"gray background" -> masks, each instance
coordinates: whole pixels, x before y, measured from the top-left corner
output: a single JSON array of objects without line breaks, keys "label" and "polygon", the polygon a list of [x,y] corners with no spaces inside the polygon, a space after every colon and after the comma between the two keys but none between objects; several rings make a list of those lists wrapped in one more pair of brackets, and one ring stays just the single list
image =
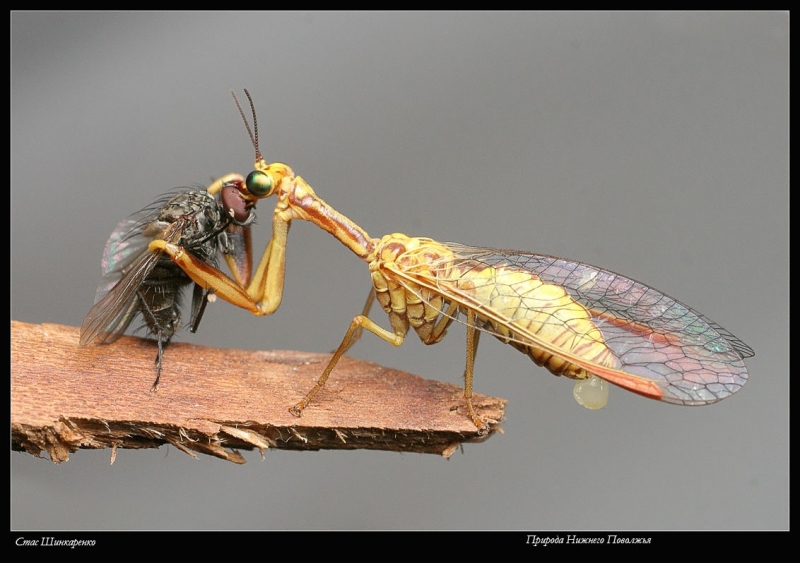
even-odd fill
[{"label": "gray background", "polygon": [[[751,381],[740,394],[709,408],[667,406],[614,388],[607,409],[591,413],[574,404],[569,381],[553,377],[511,348],[491,339],[483,340],[476,367],[477,391],[510,399],[503,434],[465,449],[447,462],[435,456],[362,451],[309,453],[247,452],[244,467],[209,458],[195,460],[170,447],[147,451],[121,451],[111,467],[108,451],[80,451],[62,465],[12,452],[12,527],[19,529],[628,529],[786,529],[788,513],[788,13],[23,13],[12,13],[12,319],[80,325],[93,300],[104,242],[117,222],[176,185],[201,184],[230,171],[250,172],[254,156],[228,90],[248,88],[255,97],[261,126],[261,149],[269,160],[289,163],[327,201],[375,236],[397,231],[484,246],[526,249],[594,263],[654,285],[708,315],[752,346]],[[198,335],[181,334],[180,340],[222,347],[329,351],[336,346],[369,289],[367,268],[325,232],[298,222],[290,234],[285,299],[277,314],[261,319],[221,302],[209,308]],[[413,336],[398,350],[367,334],[352,355],[458,385],[463,368],[464,329],[455,326],[442,344],[426,348]],[[262,248],[269,234],[270,201],[260,205]]]}]

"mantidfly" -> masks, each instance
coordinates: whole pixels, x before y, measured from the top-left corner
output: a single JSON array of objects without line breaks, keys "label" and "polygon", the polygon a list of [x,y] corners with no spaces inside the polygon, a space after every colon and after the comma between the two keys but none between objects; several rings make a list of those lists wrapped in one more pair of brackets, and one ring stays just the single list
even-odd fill
[{"label": "mantidfly", "polygon": [[[249,93],[245,90],[253,117],[252,130],[234,93],[234,98],[255,150],[255,169],[245,178],[229,174],[230,181],[213,184],[211,191],[235,187],[251,208],[260,199],[277,196],[272,222],[273,234],[251,279],[237,281],[168,240],[156,239],[149,244],[150,252],[164,251],[195,283],[231,303],[259,316],[272,314],[279,307],[283,293],[287,236],[292,220],[306,220],[328,232],[368,264],[373,286],[364,312],[354,317],[343,339],[313,388],[289,411],[298,418],[323,386],[341,357],[365,330],[398,347],[412,327],[426,345],[441,341],[452,322],[462,316],[466,331],[466,366],[464,372],[464,395],[468,413],[481,435],[489,431],[489,423],[478,415],[472,403],[473,369],[480,333],[485,332],[516,348],[553,373],[576,380],[575,399],[588,408],[600,408],[606,403],[608,382],[653,399],[681,405],[702,405],[716,402],[738,391],[749,378],[743,359],[754,354],[752,349],[720,326],[660,291],[602,268],[546,255],[474,247],[394,233],[375,239],[316,195],[313,189],[285,163],[267,163],[260,154],[255,109]],[[375,298],[389,317],[390,329],[382,328],[368,316],[369,306]]]}]

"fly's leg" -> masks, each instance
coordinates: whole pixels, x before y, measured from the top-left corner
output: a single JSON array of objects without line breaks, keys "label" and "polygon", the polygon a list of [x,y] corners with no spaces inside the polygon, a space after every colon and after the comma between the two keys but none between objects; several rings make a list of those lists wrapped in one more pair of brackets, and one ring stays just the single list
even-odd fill
[{"label": "fly's leg", "polygon": [[[164,352],[171,339],[171,335],[165,335],[163,331],[159,328],[156,332],[158,350],[155,359],[155,363],[157,374],[150,391],[155,393],[158,389],[162,368],[162,360]],[[138,298],[141,305],[141,309],[147,325],[151,327],[156,327],[160,325],[156,321],[155,317],[141,291],[137,291]]]},{"label": "fly's leg", "polygon": [[[364,315],[358,315],[353,319],[343,340],[331,358],[327,366],[315,385],[300,402],[289,409],[290,413],[297,417],[301,416],[303,411],[317,392],[323,387],[330,374],[341,357],[352,344],[356,334],[361,332],[364,328],[386,341],[396,346],[400,346],[404,341],[408,328],[407,319],[398,315],[391,316],[394,332],[384,329]],[[372,304],[370,299],[368,305]]]},{"label": "fly's leg", "polygon": [[170,341],[170,337],[164,338],[162,331],[159,330],[157,336],[158,352],[155,361],[157,371],[157,375],[150,391],[155,393],[158,389],[158,386],[162,370],[162,361],[164,350]]},{"label": "fly's leg", "polygon": [[488,433],[489,429],[488,423],[479,417],[475,411],[472,401],[472,395],[474,364],[480,337],[480,331],[475,327],[476,315],[474,311],[470,310],[467,313],[466,365],[464,373],[464,382],[465,380],[464,394],[469,414],[470,417],[478,429],[479,435],[484,435]]},{"label": "fly's leg", "polygon": [[205,290],[196,284],[195,283],[193,289],[192,308],[191,319],[189,329],[191,333],[195,333],[204,314],[205,309],[209,300],[213,300],[213,290]]}]

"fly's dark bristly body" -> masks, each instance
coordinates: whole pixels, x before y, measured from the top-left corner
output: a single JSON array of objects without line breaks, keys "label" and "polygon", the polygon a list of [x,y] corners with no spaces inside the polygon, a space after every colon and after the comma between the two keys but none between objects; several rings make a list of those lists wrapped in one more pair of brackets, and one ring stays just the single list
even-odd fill
[{"label": "fly's dark bristly body", "polygon": [[226,206],[206,191],[198,189],[188,189],[168,194],[151,205],[119,223],[107,241],[102,262],[103,276],[96,293],[95,304],[88,313],[81,328],[81,346],[96,339],[104,343],[114,342],[125,332],[135,317],[141,314],[148,332],[158,342],[157,375],[152,390],[156,390],[160,378],[163,350],[180,327],[183,290],[190,284],[194,285],[190,320],[188,326],[192,333],[196,330],[202,317],[210,291],[196,284],[163,252],[149,250],[147,245],[154,240],[162,240],[180,245],[205,264],[216,268],[218,253],[231,254],[239,252],[236,240],[241,230]]}]

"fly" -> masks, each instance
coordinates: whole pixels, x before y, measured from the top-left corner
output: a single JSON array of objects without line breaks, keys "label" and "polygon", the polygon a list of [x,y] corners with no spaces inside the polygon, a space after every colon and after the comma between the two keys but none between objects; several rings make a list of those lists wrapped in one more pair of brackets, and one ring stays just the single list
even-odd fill
[{"label": "fly", "polygon": [[200,263],[216,269],[218,253],[222,253],[229,262],[237,263],[242,276],[249,277],[249,265],[244,263],[249,256],[249,225],[256,217],[238,196],[237,175],[230,175],[217,182],[223,195],[219,200],[207,191],[195,189],[180,190],[167,195],[118,224],[107,241],[102,260],[103,276],[96,292],[95,303],[88,313],[81,327],[80,345],[85,345],[96,339],[103,343],[111,343],[118,339],[138,315],[142,316],[148,335],[154,337],[159,348],[155,360],[157,374],[151,390],[156,392],[161,375],[164,350],[180,327],[183,290],[189,285],[193,285],[191,312],[188,327],[191,332],[196,332],[212,291],[193,283],[190,277],[163,252],[149,250],[148,245],[155,240],[181,245]]}]

